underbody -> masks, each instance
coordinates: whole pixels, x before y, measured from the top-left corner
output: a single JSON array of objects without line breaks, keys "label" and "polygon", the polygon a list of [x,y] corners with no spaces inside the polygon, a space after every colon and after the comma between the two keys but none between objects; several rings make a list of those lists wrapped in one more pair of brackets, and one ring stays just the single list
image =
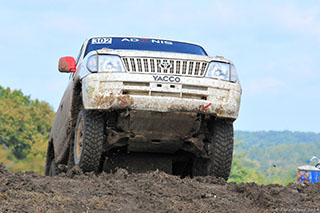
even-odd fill
[{"label": "underbody", "polygon": [[153,112],[130,110],[120,110],[107,113],[106,133],[107,137],[105,145],[105,150],[108,151],[113,148],[126,146],[129,152],[145,152],[168,153],[174,153],[180,150],[191,152],[200,157],[206,157],[203,144],[204,132],[201,132],[201,124],[204,125],[205,117],[207,116],[195,113],[173,112],[168,113],[158,112]]},{"label": "underbody", "polygon": [[[205,165],[206,161],[210,159],[210,152],[208,149],[210,136],[208,132],[210,128],[218,117],[192,112],[161,112],[121,109],[107,112],[103,112],[105,117],[105,134],[106,138],[103,146],[104,154],[104,159],[103,170],[109,172],[115,171],[119,167],[125,168],[131,172],[138,172],[159,169],[169,173],[184,176],[188,175],[193,176],[198,173],[193,166],[201,158],[201,164]],[[232,121],[232,119],[226,119]]]}]

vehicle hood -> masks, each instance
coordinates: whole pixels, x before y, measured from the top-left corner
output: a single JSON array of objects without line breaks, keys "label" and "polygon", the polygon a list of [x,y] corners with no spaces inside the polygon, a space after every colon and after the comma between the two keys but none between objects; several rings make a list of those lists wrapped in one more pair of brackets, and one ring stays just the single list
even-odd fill
[{"label": "vehicle hood", "polygon": [[131,50],[117,50],[104,48],[96,51],[99,54],[111,54],[118,55],[122,57],[143,57],[160,58],[177,59],[194,60],[210,62],[211,61],[218,61],[227,63],[231,63],[231,61],[227,59],[220,57],[214,57],[198,55],[193,54],[175,53],[167,52],[151,51]]}]

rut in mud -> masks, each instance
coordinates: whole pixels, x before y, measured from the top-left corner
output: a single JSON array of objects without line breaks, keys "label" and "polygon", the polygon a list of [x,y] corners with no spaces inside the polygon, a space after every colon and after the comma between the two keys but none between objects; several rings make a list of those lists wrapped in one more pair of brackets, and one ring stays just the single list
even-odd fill
[{"label": "rut in mud", "polygon": [[104,173],[97,175],[91,173],[83,174],[79,168],[75,167],[66,172],[54,177],[42,176],[33,172],[25,172],[11,173],[0,163],[0,212],[10,212],[14,211],[23,212],[182,212],[272,212],[279,211],[297,212],[320,211],[320,184],[306,185],[291,184],[285,187],[277,185],[260,186],[254,183],[239,184],[227,183],[222,179],[211,177],[181,178],[158,171],[130,174],[122,168],[113,174]]}]

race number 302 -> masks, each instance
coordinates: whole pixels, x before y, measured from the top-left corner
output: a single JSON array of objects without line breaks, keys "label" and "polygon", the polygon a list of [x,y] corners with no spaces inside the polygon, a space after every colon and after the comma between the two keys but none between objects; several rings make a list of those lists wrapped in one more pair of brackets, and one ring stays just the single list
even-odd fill
[{"label": "race number 302", "polygon": [[112,38],[93,38],[91,43],[94,44],[112,44]]}]

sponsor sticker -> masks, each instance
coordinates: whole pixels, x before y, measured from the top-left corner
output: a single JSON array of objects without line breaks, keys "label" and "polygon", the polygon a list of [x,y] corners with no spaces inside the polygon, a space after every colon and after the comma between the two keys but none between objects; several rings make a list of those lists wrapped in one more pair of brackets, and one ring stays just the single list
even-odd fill
[{"label": "sponsor sticker", "polygon": [[201,105],[201,109],[200,110],[202,111],[206,111],[212,104],[213,103],[209,103],[209,104],[205,106],[203,105]]},{"label": "sponsor sticker", "polygon": [[168,75],[162,76],[153,75],[154,80],[157,81],[170,82],[174,82],[178,83],[182,80],[178,77],[172,76],[166,76]]},{"label": "sponsor sticker", "polygon": [[120,41],[125,42],[134,42],[132,43],[141,42],[148,42],[154,44],[158,44],[173,45],[173,42],[171,41],[162,40],[152,39],[146,39],[130,38],[124,38]]},{"label": "sponsor sticker", "polygon": [[91,44],[112,44],[112,38],[93,38],[91,42]]},{"label": "sponsor sticker", "polygon": [[86,92],[89,94],[90,94],[95,91],[95,88],[90,86],[86,88]]}]

